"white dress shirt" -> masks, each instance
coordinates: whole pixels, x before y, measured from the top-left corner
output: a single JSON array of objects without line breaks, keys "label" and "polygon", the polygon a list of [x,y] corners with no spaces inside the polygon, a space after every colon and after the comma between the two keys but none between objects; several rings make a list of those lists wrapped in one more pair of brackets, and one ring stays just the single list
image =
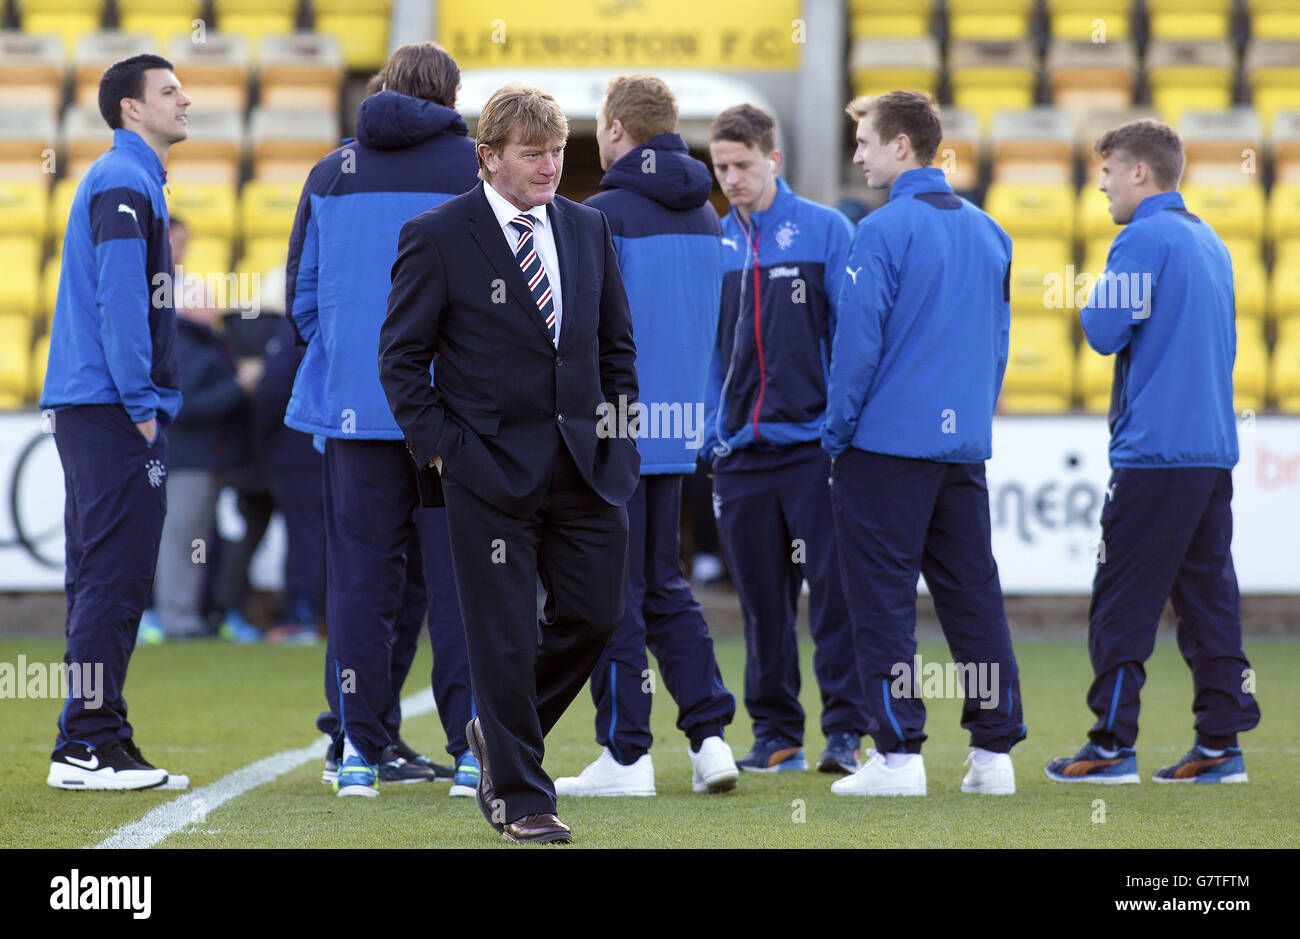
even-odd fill
[{"label": "white dress shirt", "polygon": [[547,276],[552,292],[552,299],[554,306],[556,343],[557,347],[561,332],[563,312],[558,253],[546,205],[536,206],[526,212],[522,212],[497,192],[490,183],[485,183],[484,190],[489,203],[505,236],[513,256],[523,235],[509,223],[521,214],[528,214],[534,223],[533,234],[534,244]]}]

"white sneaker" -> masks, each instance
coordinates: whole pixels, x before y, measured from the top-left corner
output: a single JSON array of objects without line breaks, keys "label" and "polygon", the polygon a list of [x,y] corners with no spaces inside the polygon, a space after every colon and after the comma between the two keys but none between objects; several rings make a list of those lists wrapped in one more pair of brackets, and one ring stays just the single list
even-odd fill
[{"label": "white sneaker", "polygon": [[922,754],[913,755],[904,765],[893,768],[888,767],[885,755],[869,748],[866,755],[870,758],[856,772],[832,783],[831,792],[837,795],[882,796],[924,796],[928,790]]},{"label": "white sneaker", "polygon": [[655,796],[654,770],[651,756],[648,752],[630,766],[620,765],[606,747],[599,758],[589,765],[576,777],[561,777],[554,781],[556,794],[573,796]]},{"label": "white sneaker", "polygon": [[1008,753],[997,753],[989,760],[982,764],[975,761],[973,750],[964,761],[971,766],[961,782],[961,791],[968,793],[995,794],[1015,794],[1014,768]]},{"label": "white sneaker", "polygon": [[688,744],[687,750],[692,766],[692,788],[696,793],[729,791],[736,788],[739,776],[739,771],[730,748],[721,737],[715,735],[704,739],[701,743],[698,753],[692,751]]}]

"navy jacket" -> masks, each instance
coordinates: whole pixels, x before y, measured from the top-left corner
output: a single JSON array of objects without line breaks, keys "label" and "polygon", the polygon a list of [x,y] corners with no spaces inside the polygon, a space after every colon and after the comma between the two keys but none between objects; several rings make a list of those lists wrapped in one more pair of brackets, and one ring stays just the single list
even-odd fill
[{"label": "navy jacket", "polygon": [[779,177],[776,194],[768,210],[752,213],[747,226],[733,207],[722,220],[724,276],[718,333],[710,369],[706,414],[705,458],[734,449],[772,451],[818,440],[826,406],[826,390],[839,289],[853,229],[841,212],[800,197]]},{"label": "navy jacket", "polygon": [[310,434],[357,439],[402,439],[380,385],[376,355],[390,287],[390,272],[397,255],[399,232],[406,221],[475,186],[478,162],[464,122],[454,110],[423,100],[388,91],[367,97],[358,108],[357,139],[330,153],[313,168],[304,186],[291,237],[286,272],[286,308],[306,349],[285,417],[288,426]]},{"label": "navy jacket", "polygon": [[1167,192],[1145,198],[1110,247],[1106,268],[1080,317],[1089,344],[1101,354],[1117,354],[1112,388],[1110,462],[1116,468],[1195,466],[1231,469],[1238,462],[1239,452],[1233,402],[1232,377],[1236,348],[1234,280],[1230,256],[1225,246],[1209,225],[1187,211],[1180,193]]},{"label": "navy jacket", "polygon": [[168,430],[169,464],[170,469],[226,469],[239,465],[246,457],[245,443],[249,413],[248,400],[237,381],[234,361],[229,343],[208,326],[178,317],[178,344],[182,380],[186,389],[185,408]]},{"label": "navy jacket", "polygon": [[637,372],[641,403],[645,405],[637,441],[642,475],[692,473],[704,439],[705,393],[713,342],[716,333],[723,276],[719,220],[708,200],[713,178],[707,166],[689,155],[688,147],[678,134],[657,136],[613,163],[600,181],[602,190],[584,203],[606,213],[628,299],[637,349]]},{"label": "navy jacket", "polygon": [[162,426],[174,420],[181,407],[180,372],[176,349],[177,328],[171,284],[172,271],[168,213],[162,187],[167,175],[155,152],[135,132],[117,128],[111,149],[94,161],[74,194],[63,244],[59,284],[50,338],[49,359],[39,407],[55,409],[87,404],[122,404],[133,422],[140,423],[156,417]]},{"label": "navy jacket", "polygon": [[858,223],[840,296],[823,447],[833,458],[849,447],[882,454],[952,463],[980,463],[991,457],[992,417],[1007,363],[1010,321],[1009,285],[1012,240],[988,214],[954,194],[941,169],[927,168],[905,171],[895,180],[888,202]]}]

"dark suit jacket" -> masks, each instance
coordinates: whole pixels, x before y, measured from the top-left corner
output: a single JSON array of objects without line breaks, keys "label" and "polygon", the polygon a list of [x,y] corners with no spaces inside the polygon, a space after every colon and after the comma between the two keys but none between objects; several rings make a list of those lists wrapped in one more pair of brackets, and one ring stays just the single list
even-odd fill
[{"label": "dark suit jacket", "polygon": [[411,219],[401,230],[379,350],[380,381],[421,475],[422,500],[427,506],[444,504],[437,471],[423,469],[435,454],[443,459],[442,473],[512,516],[524,517],[539,508],[547,492],[558,447],[566,446],[591,489],[610,504],[623,505],[635,491],[641,461],[633,440],[596,433],[602,403],[618,409],[620,396],[633,404],[638,393],[631,320],[616,255],[603,213],[557,196],[547,209],[559,257],[563,306],[558,349],[552,346],[538,309],[480,183],[477,187]]}]

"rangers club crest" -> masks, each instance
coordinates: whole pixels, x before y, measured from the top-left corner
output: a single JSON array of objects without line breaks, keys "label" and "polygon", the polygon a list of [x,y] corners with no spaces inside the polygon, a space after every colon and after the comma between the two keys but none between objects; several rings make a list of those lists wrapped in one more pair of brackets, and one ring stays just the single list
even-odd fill
[{"label": "rangers club crest", "polygon": [[146,467],[148,480],[151,487],[157,488],[162,485],[165,474],[165,468],[159,460],[154,459],[147,462]]},{"label": "rangers club crest", "polygon": [[787,220],[775,231],[775,238],[778,245],[783,251],[789,248],[795,237],[799,232],[798,226]]}]

